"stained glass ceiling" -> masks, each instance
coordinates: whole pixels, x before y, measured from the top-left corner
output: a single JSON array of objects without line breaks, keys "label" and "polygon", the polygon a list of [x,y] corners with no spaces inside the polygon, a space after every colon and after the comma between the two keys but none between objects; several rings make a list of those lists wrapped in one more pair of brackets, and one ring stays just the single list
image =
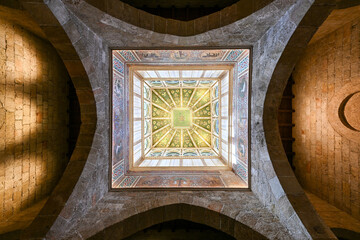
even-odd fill
[{"label": "stained glass ceiling", "polygon": [[142,50],[112,50],[112,149],[111,153],[112,165],[112,188],[200,188],[238,188],[247,187],[248,175],[248,158],[249,148],[248,141],[249,83],[250,49],[164,49],[158,50],[144,49]]},{"label": "stained glass ceiling", "polygon": [[144,128],[144,152],[145,158],[171,158],[208,157],[219,158],[220,154],[220,146],[219,139],[220,131],[219,127],[220,113],[220,106],[219,91],[220,79],[225,77],[229,70],[139,70],[134,72],[134,79],[141,79],[143,88]]}]

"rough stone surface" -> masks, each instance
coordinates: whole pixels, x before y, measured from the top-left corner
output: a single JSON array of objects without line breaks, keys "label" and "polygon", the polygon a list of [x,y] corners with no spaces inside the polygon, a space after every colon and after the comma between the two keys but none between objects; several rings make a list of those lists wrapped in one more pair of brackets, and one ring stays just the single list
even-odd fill
[{"label": "rough stone surface", "polygon": [[138,27],[159,33],[170,34],[180,36],[190,36],[203,33],[210,30],[225,26],[250,15],[264,7],[272,1],[270,0],[241,0],[234,4],[219,11],[212,14],[188,21],[182,21],[164,18],[156,15],[153,15],[133,7],[125,3],[114,0],[84,0],[88,3],[106,13],[114,17]]},{"label": "rough stone surface", "polygon": [[[331,0],[324,8],[309,0],[295,1],[276,0],[249,16],[226,26],[193,36],[183,37],[158,33],[136,27],[113,17],[82,1],[68,1],[54,0],[46,2],[48,8],[59,21],[80,58],[65,62],[72,79],[80,76],[86,84],[86,74],[93,90],[78,94],[82,109],[91,106],[94,96],[97,111],[92,113],[97,119],[96,132],[80,133],[79,146],[91,144],[90,150],[79,157],[79,161],[71,162],[65,173],[66,177],[83,167],[80,177],[60,213],[44,214],[52,208],[50,202],[29,228],[24,236],[45,237],[49,239],[80,239],[92,236],[105,229],[111,231],[111,227],[128,217],[127,224],[121,226],[118,231],[138,231],[152,223],[150,219],[145,219],[142,225],[136,225],[136,219],[131,217],[157,207],[181,203],[186,207],[199,206],[193,214],[191,210],[183,211],[189,215],[183,218],[204,223],[216,227],[218,219],[235,219],[234,227],[228,226],[229,231],[233,235],[240,238],[243,224],[271,239],[330,239],[334,237],[326,226],[318,218],[291,171],[281,171],[289,168],[279,137],[276,115],[283,89],[295,63],[318,26],[326,17],[333,7]],[[253,54],[251,113],[251,188],[252,192],[215,191],[177,192],[134,192],[130,191],[108,192],[109,182],[109,95],[109,47],[131,48],[136,47],[217,47],[252,46]],[[216,212],[213,223],[205,221],[212,218],[199,218],[205,209],[212,209]],[[44,19],[36,14],[37,8],[28,5],[28,9],[44,28]],[[61,181],[55,196],[62,197],[59,192],[65,183]],[[161,223],[163,214],[151,214],[154,218],[158,216]],[[81,105],[88,97],[89,105],[85,106]],[[64,50],[60,55],[64,57],[68,56]],[[55,197],[50,197],[49,202],[54,201]],[[165,214],[170,214],[173,210],[168,210]],[[54,25],[52,17],[49,22]],[[50,226],[49,221],[55,222]],[[72,184],[76,182],[74,177]]]},{"label": "rough stone surface", "polygon": [[[136,195],[137,199],[130,206],[126,198],[122,198],[113,194],[107,196],[98,202],[97,206],[82,219],[81,223],[92,224],[101,218],[103,222],[102,226],[107,229],[98,233],[97,228],[90,231],[86,227],[83,229],[77,229],[78,234],[84,239],[94,235],[94,239],[111,239],[115,231],[118,238],[129,236],[139,230],[158,223],[175,219],[184,219],[208,225],[214,228],[225,232],[238,238],[244,237],[239,233],[246,232],[250,235],[258,235],[264,238],[276,239],[280,236],[287,238],[292,238],[286,230],[272,214],[259,202],[255,195],[249,192],[241,192],[215,191],[202,192],[175,192],[171,193],[157,192],[138,192]],[[155,198],[159,200],[144,205],[143,199]],[[119,225],[124,225],[126,231],[118,232]],[[136,219],[134,224],[126,224],[130,218]],[[107,228],[108,224],[113,222],[118,223]],[[100,217],[106,213],[106,218]],[[113,234],[107,236],[110,231]]]}]

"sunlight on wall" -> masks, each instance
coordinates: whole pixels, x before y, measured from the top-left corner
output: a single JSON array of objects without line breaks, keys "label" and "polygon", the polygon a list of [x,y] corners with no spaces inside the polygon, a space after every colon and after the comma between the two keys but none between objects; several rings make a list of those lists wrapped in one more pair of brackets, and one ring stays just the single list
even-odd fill
[{"label": "sunlight on wall", "polygon": [[67,95],[67,87],[68,75],[61,61],[50,44],[6,20],[0,19],[0,160],[0,218],[2,222],[22,210],[30,206],[49,195],[62,173],[68,161],[66,154],[68,149],[66,140],[68,136],[67,127],[68,116],[67,111],[68,104]]},{"label": "sunlight on wall", "polygon": [[[359,64],[359,50],[360,16],[357,20],[345,25],[314,43],[310,45],[296,67],[293,75],[295,83],[292,88],[294,93],[293,106],[295,110],[293,114],[293,122],[295,126],[293,130],[293,136],[296,140],[293,145],[295,154],[294,159],[295,172],[299,181],[305,189],[340,209],[350,214],[356,219],[360,219],[360,187],[359,183],[360,169],[359,135],[359,131],[349,129],[340,119],[341,112],[339,108],[346,98],[360,89]],[[356,107],[352,107],[352,103],[350,100],[345,106],[345,116],[353,129],[357,126],[352,117],[358,118],[358,101]]]}]

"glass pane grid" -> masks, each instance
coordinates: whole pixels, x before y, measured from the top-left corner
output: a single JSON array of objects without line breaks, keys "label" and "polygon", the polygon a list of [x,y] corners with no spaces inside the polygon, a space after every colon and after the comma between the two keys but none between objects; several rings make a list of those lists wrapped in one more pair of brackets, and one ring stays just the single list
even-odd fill
[{"label": "glass pane grid", "polygon": [[[221,127],[220,114],[221,110],[220,99],[221,94],[220,81],[220,75],[226,74],[227,70],[147,70],[145,71],[139,70],[135,72],[136,75],[134,84],[139,85],[138,80],[142,81],[143,90],[141,90],[143,102],[141,111],[144,115],[143,120],[143,150],[142,152],[143,160],[150,159],[219,159],[221,151]],[[206,163],[213,162],[212,160]]]}]

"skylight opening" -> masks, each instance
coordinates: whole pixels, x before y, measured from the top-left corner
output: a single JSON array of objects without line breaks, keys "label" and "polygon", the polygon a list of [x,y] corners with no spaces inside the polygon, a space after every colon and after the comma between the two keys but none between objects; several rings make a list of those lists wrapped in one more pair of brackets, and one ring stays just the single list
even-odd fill
[{"label": "skylight opening", "polygon": [[203,49],[199,50],[112,50],[112,144],[111,165],[112,189],[128,188],[244,188],[248,187],[249,127],[248,117],[249,107],[249,49]]},{"label": "skylight opening", "polygon": [[191,170],[202,169],[200,168],[230,170],[232,166],[230,143],[231,139],[231,104],[231,93],[229,89],[229,83],[230,75],[233,75],[233,67],[226,65],[200,66],[187,65],[169,66],[146,66],[144,70],[141,66],[129,66],[129,73],[131,77],[133,96],[132,100],[133,112],[132,118],[133,144],[131,157],[133,161],[130,165],[130,170],[153,170],[185,168]]}]

